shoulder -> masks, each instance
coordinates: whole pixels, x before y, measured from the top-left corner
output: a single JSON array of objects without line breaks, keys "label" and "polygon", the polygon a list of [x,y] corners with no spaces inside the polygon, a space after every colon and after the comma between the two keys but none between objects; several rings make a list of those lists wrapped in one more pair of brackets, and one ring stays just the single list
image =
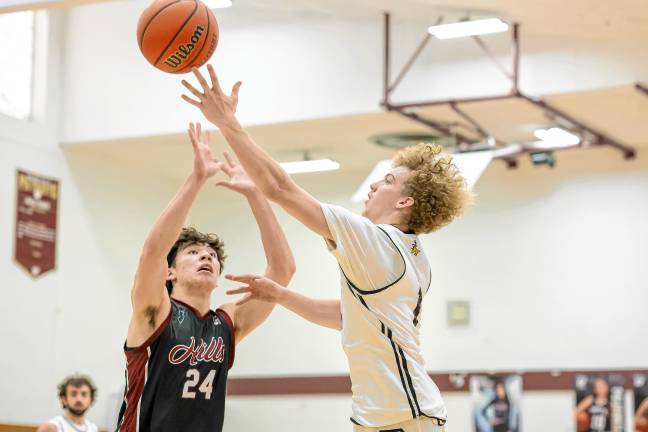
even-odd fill
[{"label": "shoulder", "polygon": [[57,432],[60,430],[59,429],[56,422],[57,418],[52,418],[54,419],[51,419],[47,422],[41,425],[36,431],[37,432]]}]

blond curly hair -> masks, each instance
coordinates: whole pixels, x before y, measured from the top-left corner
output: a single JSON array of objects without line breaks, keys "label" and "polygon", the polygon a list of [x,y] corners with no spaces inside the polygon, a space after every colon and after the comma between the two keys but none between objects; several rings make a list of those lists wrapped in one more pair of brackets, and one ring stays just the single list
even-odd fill
[{"label": "blond curly hair", "polygon": [[450,155],[442,154],[442,147],[436,144],[421,143],[401,149],[395,157],[393,163],[394,168],[403,166],[409,168],[412,172],[405,184],[405,193],[415,199],[408,225],[416,234],[423,234],[435,231],[448,224],[463,213],[464,209],[473,201],[473,194],[466,190],[464,178],[460,174]]}]

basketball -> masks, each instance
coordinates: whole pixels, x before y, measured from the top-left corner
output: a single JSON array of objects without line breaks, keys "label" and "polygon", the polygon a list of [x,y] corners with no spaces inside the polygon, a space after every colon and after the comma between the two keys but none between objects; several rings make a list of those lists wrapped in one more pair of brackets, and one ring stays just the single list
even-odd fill
[{"label": "basketball", "polygon": [[212,11],[200,0],[154,0],[142,13],[139,19],[137,30],[138,45],[142,53],[149,63],[162,71],[170,73],[185,73],[190,71],[192,67],[199,67],[206,63],[216,49],[219,34],[216,19]]},{"label": "basketball", "polygon": [[590,424],[590,417],[586,412],[582,412],[577,415],[577,431],[580,432],[585,432],[589,430]]}]

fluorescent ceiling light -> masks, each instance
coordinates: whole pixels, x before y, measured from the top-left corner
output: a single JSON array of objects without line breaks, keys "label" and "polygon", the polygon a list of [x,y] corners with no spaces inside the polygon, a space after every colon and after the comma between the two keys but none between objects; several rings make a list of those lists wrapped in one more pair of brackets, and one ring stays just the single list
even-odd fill
[{"label": "fluorescent ceiling light", "polygon": [[534,133],[535,137],[545,142],[550,145],[559,146],[565,146],[576,145],[580,143],[581,141],[580,137],[565,130],[557,127],[546,129],[537,129]]},{"label": "fluorescent ceiling light", "polygon": [[230,0],[203,0],[206,6],[211,9],[223,8],[227,8],[232,6],[232,1]]},{"label": "fluorescent ceiling light", "polygon": [[508,30],[508,24],[497,18],[486,19],[467,21],[432,26],[428,28],[428,33],[429,33],[439,39],[446,39],[480,35],[493,33],[504,32]]},{"label": "fluorescent ceiling light", "polygon": [[321,159],[317,160],[309,160],[293,162],[286,162],[280,163],[281,166],[288,174],[303,173],[338,170],[340,166],[339,163],[329,159]]}]

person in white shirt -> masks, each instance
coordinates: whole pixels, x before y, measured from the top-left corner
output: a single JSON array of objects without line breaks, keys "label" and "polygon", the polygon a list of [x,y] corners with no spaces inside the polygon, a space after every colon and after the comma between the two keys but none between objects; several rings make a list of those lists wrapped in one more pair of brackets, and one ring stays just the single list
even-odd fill
[{"label": "person in white shirt", "polygon": [[203,91],[182,80],[183,84],[197,99],[183,95],[183,99],[201,110],[207,119],[217,126],[259,189],[307,227],[324,238],[331,253],[336,257],[341,269],[341,299],[315,300],[285,289],[267,278],[252,275],[228,277],[247,285],[228,293],[247,293],[241,302],[257,299],[278,303],[314,323],[341,331],[343,347],[348,359],[352,384],[352,420],[354,431],[441,431],[447,417],[446,409],[438,389],[426,371],[421,352],[419,333],[422,300],[430,287],[431,269],[418,237],[443,227],[460,215],[472,199],[463,179],[449,156],[442,154],[439,145],[421,144],[401,150],[394,159],[393,168],[382,180],[372,184],[362,217],[340,207],[321,203],[297,185],[273,159],[255,143],[239,123],[235,116],[240,82],[236,84],[228,97],[222,90],[210,64],[211,86],[198,71],[193,71]]},{"label": "person in white shirt", "polygon": [[63,413],[51,419],[38,428],[36,432],[98,432],[97,426],[85,418],[86,412],[95,401],[97,390],[89,376],[75,374],[67,377],[58,385],[58,395],[63,409]]}]

